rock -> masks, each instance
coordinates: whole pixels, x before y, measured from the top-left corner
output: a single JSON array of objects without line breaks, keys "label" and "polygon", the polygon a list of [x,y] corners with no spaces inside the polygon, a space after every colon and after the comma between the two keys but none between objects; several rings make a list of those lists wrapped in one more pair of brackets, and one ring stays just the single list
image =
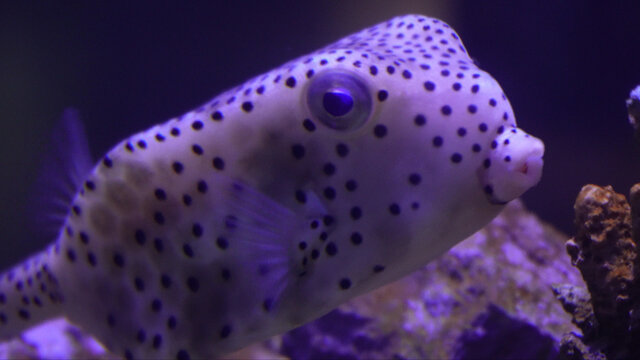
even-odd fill
[{"label": "rock", "polygon": [[[532,358],[551,359],[558,354],[560,341],[565,333],[580,332],[555,297],[551,289],[553,284],[568,284],[575,287],[585,287],[577,270],[572,266],[563,246],[566,236],[540,221],[536,216],[526,211],[520,202],[514,201],[494,221],[435,261],[409,276],[370,293],[354,299],[315,321],[226,357],[248,359],[278,358],[287,359],[325,359],[329,358],[352,359],[374,358],[381,359],[437,358],[463,359],[483,357],[494,358]],[[84,345],[77,342],[70,342],[68,354],[76,354]],[[12,349],[28,348],[27,344],[16,339]],[[47,358],[52,356],[41,351],[34,358]],[[49,331],[65,332],[64,328],[53,328]],[[0,355],[7,345],[3,343],[0,347]]]},{"label": "rock", "polygon": [[635,184],[630,193],[631,206],[626,200],[624,196],[617,193],[609,186],[603,188],[593,185],[585,185],[574,203],[576,232],[575,237],[567,241],[566,247],[574,265],[579,269],[586,283],[590,298],[578,289],[570,289],[574,292],[570,295],[567,288],[556,289],[556,293],[567,311],[573,316],[573,322],[581,328],[584,336],[571,338],[562,344],[561,351],[564,358],[580,358],[576,354],[580,352],[594,356],[606,355],[607,359],[640,358],[640,348],[636,347],[640,336],[640,256],[638,256],[638,241],[640,237],[640,184]]}]

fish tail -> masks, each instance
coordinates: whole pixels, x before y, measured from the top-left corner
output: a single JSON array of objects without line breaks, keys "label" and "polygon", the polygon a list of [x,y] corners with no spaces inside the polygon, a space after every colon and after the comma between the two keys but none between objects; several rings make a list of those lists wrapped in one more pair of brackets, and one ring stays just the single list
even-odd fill
[{"label": "fish tail", "polygon": [[8,339],[19,335],[26,329],[51,318],[61,315],[63,298],[59,289],[58,281],[52,272],[48,263],[56,250],[56,245],[52,245],[42,252],[33,256],[20,264],[0,275],[0,340]]}]

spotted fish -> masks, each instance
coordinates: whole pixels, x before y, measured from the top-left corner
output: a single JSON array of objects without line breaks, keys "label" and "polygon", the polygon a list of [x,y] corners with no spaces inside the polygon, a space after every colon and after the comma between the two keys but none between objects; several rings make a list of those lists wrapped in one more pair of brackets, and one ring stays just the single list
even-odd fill
[{"label": "spotted fish", "polygon": [[54,244],[0,277],[0,338],[6,339],[45,319],[63,315],[99,339],[108,349],[127,358],[213,358],[311,321],[351,298],[395,280],[423,266],[489,222],[507,203],[538,183],[542,172],[544,144],[517,127],[513,111],[500,86],[491,76],[474,65],[456,33],[446,23],[426,16],[408,15],[395,18],[349,36],[308,55],[303,56],[220,95],[195,110],[127,138],[112,149],[82,178]]}]

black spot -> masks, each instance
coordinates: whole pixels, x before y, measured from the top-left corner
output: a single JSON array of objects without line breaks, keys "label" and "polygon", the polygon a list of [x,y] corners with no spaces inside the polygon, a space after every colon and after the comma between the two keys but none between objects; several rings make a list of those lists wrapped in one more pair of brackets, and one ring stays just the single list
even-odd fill
[{"label": "black spot", "polygon": [[471,87],[471,92],[473,93],[477,93],[479,90],[479,85],[475,84]]},{"label": "black spot", "polygon": [[386,69],[388,74],[393,74],[395,72],[395,68],[392,66],[387,66],[387,68]]},{"label": "black spot", "polygon": [[461,88],[461,84],[456,82],[456,83],[453,84],[452,87],[454,91],[459,91]]},{"label": "black spot", "polygon": [[336,145],[336,152],[338,155],[338,156],[343,158],[347,156],[349,152],[349,149],[347,145],[342,143],[340,143]]},{"label": "black spot", "polygon": [[346,290],[350,288],[351,286],[351,280],[348,278],[342,278],[339,282],[339,286],[342,290]]},{"label": "black spot", "polygon": [[290,77],[286,79],[285,84],[286,86],[290,88],[294,88],[296,85],[296,79],[294,77]]},{"label": "black spot", "polygon": [[332,187],[327,187],[323,190],[323,194],[327,199],[331,200],[335,199],[336,195],[336,192],[334,188]]},{"label": "black spot", "polygon": [[91,191],[95,190],[95,183],[91,181],[87,180],[85,183],[85,186],[87,190]]},{"label": "black spot", "polygon": [[378,138],[382,138],[386,136],[387,134],[387,130],[386,126],[381,124],[377,124],[374,128],[374,135]]},{"label": "black spot", "polygon": [[155,238],[154,241],[154,246],[155,250],[159,253],[162,253],[163,249],[163,243],[161,239],[157,238]]},{"label": "black spot", "polygon": [[491,162],[488,158],[484,160],[483,165],[485,169],[490,167],[491,166]]},{"label": "black spot", "polygon": [[338,251],[338,249],[335,243],[331,242],[330,242],[326,245],[325,249],[325,253],[326,251],[327,255],[332,256],[336,255]]},{"label": "black spot", "polygon": [[183,202],[186,206],[190,206],[192,202],[192,199],[190,195],[186,194],[184,194],[183,197]]},{"label": "black spot", "polygon": [[510,162],[511,161],[511,157],[507,155],[507,156],[504,157],[504,161],[506,162]]},{"label": "black spot", "polygon": [[353,232],[350,237],[350,241],[355,245],[360,245],[363,241],[363,239],[362,235],[358,232]]},{"label": "black spot", "polygon": [[187,285],[190,291],[194,292],[194,293],[198,291],[199,289],[199,283],[198,279],[192,276],[191,276],[187,278]]},{"label": "black spot", "polygon": [[111,168],[113,165],[113,163],[111,159],[107,156],[106,155],[103,159],[103,165],[108,168]]},{"label": "black spot", "polygon": [[97,262],[96,259],[95,255],[91,252],[88,252],[87,256],[87,260],[90,265],[94,267],[95,267]]},{"label": "black spot", "polygon": [[155,135],[156,140],[159,142],[163,142],[165,139],[165,138],[161,133],[160,135],[159,133]]},{"label": "black spot", "polygon": [[303,122],[303,126],[307,131],[312,132],[316,130],[316,127],[314,123],[309,119],[305,119]]},{"label": "black spot", "polygon": [[360,207],[355,206],[353,207],[352,207],[350,211],[350,215],[353,220],[357,220],[361,218],[362,216],[362,211]]},{"label": "black spot", "polygon": [[144,343],[144,342],[146,339],[146,332],[142,329],[140,329],[137,333],[136,338],[139,343]]},{"label": "black spot", "polygon": [[445,69],[446,70],[442,70],[441,72],[441,76],[446,77],[448,77],[450,75],[450,71]]},{"label": "black spot", "polygon": [[2,312],[0,312],[0,324],[4,324],[3,325],[7,323],[7,319],[6,315]]},{"label": "black spot", "polygon": [[457,132],[458,136],[463,137],[465,136],[467,132],[466,128],[462,127],[461,127],[459,128],[458,128]]},{"label": "black spot", "polygon": [[308,70],[306,74],[306,76],[309,80],[314,74],[314,71],[311,69],[312,70]]},{"label": "black spot", "polygon": [[449,105],[445,105],[441,107],[441,113],[446,116],[447,116],[451,115],[452,111],[451,107]]},{"label": "black spot", "polygon": [[27,310],[23,309],[19,309],[18,311],[18,315],[21,319],[25,320],[29,320],[30,318],[30,314]]},{"label": "black spot", "polygon": [[177,352],[176,356],[176,360],[190,360],[190,356],[188,352],[186,350],[182,349],[181,349]]},{"label": "black spot", "polygon": [[77,216],[81,215],[82,211],[82,210],[79,206],[75,205],[73,205],[72,208],[72,212]]},{"label": "black spot", "polygon": [[6,295],[4,293],[0,293],[0,304],[4,305],[5,303],[6,305]]},{"label": "black spot", "polygon": [[307,200],[305,192],[301,191],[302,190],[297,190],[295,193],[295,198],[298,202],[302,204],[306,203],[306,199]]},{"label": "black spot", "polygon": [[399,215],[401,211],[400,207],[398,204],[394,203],[390,205],[388,209],[391,214],[394,215]]},{"label": "black spot", "polygon": [[260,86],[256,89],[256,93],[260,94],[260,95],[264,93],[265,89],[265,87],[264,86]]},{"label": "black spot", "polygon": [[160,280],[160,282],[163,288],[167,289],[171,287],[172,282],[171,278],[167,275],[166,274],[162,274]]},{"label": "black spot", "polygon": [[140,291],[144,291],[145,286],[144,282],[141,278],[137,277],[134,280],[134,285],[137,291],[142,292]]},{"label": "black spot", "polygon": [[481,147],[480,145],[476,143],[477,144],[473,144],[472,149],[473,152],[476,153],[480,152],[481,151]]},{"label": "black spot", "polygon": [[388,97],[388,92],[385,90],[379,90],[377,94],[377,97],[380,102],[381,102],[385,101]]},{"label": "black spot", "polygon": [[345,187],[347,191],[352,192],[356,190],[357,188],[357,183],[356,181],[351,179],[352,180],[348,180],[345,184]]},{"label": "black spot", "polygon": [[225,268],[224,267],[221,271],[221,276],[224,281],[226,281],[230,280],[231,276],[230,270]]},{"label": "black spot", "polygon": [[435,136],[432,141],[434,147],[441,147],[443,144],[443,138],[439,136]]},{"label": "black spot", "polygon": [[216,243],[219,249],[223,250],[227,249],[229,244],[227,239],[223,237],[219,237],[216,239]]},{"label": "black spot", "polygon": [[195,145],[192,145],[192,151],[197,155],[201,155],[203,154],[203,150],[201,146],[197,144],[193,144]]},{"label": "black spot", "polygon": [[72,249],[68,249],[67,252],[67,257],[70,262],[75,262],[76,258],[76,255],[74,250]]},{"label": "black spot", "polygon": [[153,299],[151,305],[151,307],[152,311],[156,312],[160,312],[162,308],[162,304],[161,300],[157,299]]},{"label": "black spot", "polygon": [[410,184],[415,185],[416,185],[420,184],[421,180],[421,176],[420,175],[416,173],[411,173],[413,174],[410,174],[408,179]]},{"label": "black spot", "polygon": [[252,102],[246,101],[247,102],[243,102],[241,106],[243,111],[249,113],[247,112],[251,112],[253,110],[253,106]]},{"label": "black spot", "polygon": [[199,180],[197,184],[197,191],[203,194],[207,192],[208,188],[208,187],[207,183],[203,180]]},{"label": "black spot", "polygon": [[484,192],[489,195],[493,194],[493,187],[490,185],[486,185],[484,188]]},{"label": "black spot", "polygon": [[182,163],[175,161],[172,165],[173,171],[177,174],[181,174],[184,169],[184,167]]},{"label": "black spot", "polygon": [[175,317],[174,316],[170,316],[167,321],[167,327],[170,329],[175,329],[177,325],[177,321]]},{"label": "black spot", "polygon": [[299,159],[303,158],[305,154],[305,147],[299,144],[294,144],[291,148],[291,150],[292,154],[295,159]]},{"label": "black spot", "polygon": [[304,241],[302,241],[298,243],[298,248],[303,251],[307,248],[307,243]]},{"label": "black spot", "polygon": [[154,213],[153,217],[155,222],[159,225],[163,225],[165,222],[165,218],[163,213],[158,211]]},{"label": "black spot", "polygon": [[119,253],[115,253],[113,256],[113,263],[118,267],[122,268],[124,265],[124,260],[123,256]]},{"label": "black spot", "polygon": [[497,105],[497,101],[495,99],[491,98],[489,101],[489,105],[493,107],[495,107]]},{"label": "black spot", "polygon": [[112,314],[108,314],[107,317],[107,323],[110,327],[114,327],[116,322],[115,316]]},{"label": "black spot", "polygon": [[174,127],[170,130],[170,134],[175,137],[178,137],[180,135],[180,131],[179,129]]},{"label": "black spot", "polygon": [[157,199],[163,201],[161,200],[166,200],[166,194],[164,190],[160,188],[156,188],[158,189],[155,189],[154,194],[156,198]]},{"label": "black spot", "polygon": [[203,127],[203,123],[201,121],[197,120],[191,124],[191,126],[192,128],[197,131],[202,129]]},{"label": "black spot", "polygon": [[477,112],[477,106],[472,104],[468,106],[467,109],[469,113],[474,114]]},{"label": "black spot", "polygon": [[493,140],[491,143],[490,147],[492,148],[490,149],[496,149],[498,144],[497,141]]},{"label": "black spot", "polygon": [[192,249],[190,245],[188,244],[184,244],[183,247],[183,252],[187,257],[192,258],[194,254]]},{"label": "black spot", "polygon": [[454,153],[451,157],[451,161],[454,163],[460,163],[462,160],[462,155],[458,153]]},{"label": "black spot", "polygon": [[488,129],[488,127],[486,123],[483,123],[479,124],[478,128],[480,132],[486,132]]},{"label": "black spot", "polygon": [[405,69],[402,73],[403,78],[408,79],[412,78],[412,73],[410,71],[406,70]]},{"label": "black spot", "polygon": [[153,338],[152,343],[153,348],[156,349],[160,348],[160,347],[162,344],[162,336],[159,334],[155,334]]},{"label": "black spot", "polygon": [[229,337],[230,333],[231,335],[232,330],[231,326],[227,324],[228,325],[224,325],[220,331],[220,338],[223,339]]},{"label": "black spot", "polygon": [[134,149],[131,143],[129,142],[127,142],[125,146],[126,150],[133,153]]},{"label": "black spot", "polygon": [[504,126],[500,126],[497,130],[497,132],[496,130],[497,134],[502,134],[504,131]]},{"label": "black spot", "polygon": [[325,175],[330,176],[334,174],[336,170],[335,166],[331,163],[326,163],[323,167],[323,171]]},{"label": "black spot", "polygon": [[265,312],[269,312],[272,308],[273,302],[273,300],[269,298],[268,298],[264,300],[262,304],[263,309]]},{"label": "black spot", "polygon": [[221,121],[223,118],[223,114],[219,111],[215,111],[211,116],[214,121]]},{"label": "black spot", "polygon": [[201,225],[197,223],[194,223],[192,227],[192,232],[193,236],[197,238],[201,237],[203,233],[203,229]]},{"label": "black spot", "polygon": [[335,220],[332,216],[328,215],[324,215],[326,216],[323,216],[323,224],[327,227],[331,226],[334,222]]},{"label": "black spot", "polygon": [[384,271],[385,267],[386,266],[380,265],[375,265],[373,268],[373,272],[375,273],[379,273],[383,271]]},{"label": "black spot", "polygon": [[313,249],[311,252],[311,258],[314,260],[318,258],[320,254],[320,253],[317,249]]},{"label": "black spot", "polygon": [[426,81],[424,84],[424,88],[428,91],[434,91],[436,86],[434,82],[430,81]]},{"label": "black spot", "polygon": [[415,116],[414,121],[415,125],[418,126],[423,126],[426,124],[426,120],[427,121],[425,116],[421,114],[419,114]]},{"label": "black spot", "polygon": [[371,75],[375,76],[378,72],[378,70],[376,66],[370,66],[369,71]]}]

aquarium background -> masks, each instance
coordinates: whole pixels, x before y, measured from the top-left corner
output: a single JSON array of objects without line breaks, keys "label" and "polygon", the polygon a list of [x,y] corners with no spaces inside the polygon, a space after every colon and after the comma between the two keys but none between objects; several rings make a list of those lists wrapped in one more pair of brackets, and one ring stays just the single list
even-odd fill
[{"label": "aquarium background", "polygon": [[640,2],[544,1],[375,1],[307,1],[109,2],[0,2],[0,270],[9,266],[53,240],[39,237],[33,231],[42,213],[27,211],[28,203],[52,130],[66,106],[73,106],[81,112],[95,159],[124,137],[194,108],[219,92],[353,32],[403,13],[419,13],[440,18],[455,27],[473,58],[499,81],[513,105],[519,126],[545,141],[546,149],[543,181],[523,197],[526,205],[544,219],[567,233],[572,233],[572,203],[583,184],[613,185],[616,190],[625,194],[634,182],[640,182],[639,146],[634,142],[624,103],[629,90],[640,81]]}]

